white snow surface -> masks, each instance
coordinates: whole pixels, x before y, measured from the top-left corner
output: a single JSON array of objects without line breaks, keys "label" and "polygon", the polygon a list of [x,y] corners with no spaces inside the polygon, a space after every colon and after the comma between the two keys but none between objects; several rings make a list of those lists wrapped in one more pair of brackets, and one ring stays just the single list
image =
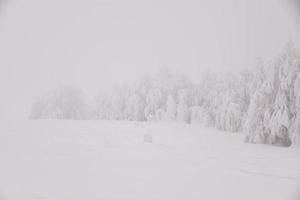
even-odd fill
[{"label": "white snow surface", "polygon": [[[191,125],[159,122],[155,123],[104,121],[78,121],[38,120],[36,121],[3,121],[0,125],[0,200],[7,200],[172,200],[296,200],[300,200],[300,149],[293,147],[287,148],[244,143],[242,134],[238,134],[222,132],[196,125]],[[145,135],[152,137],[152,142],[143,142]]]}]

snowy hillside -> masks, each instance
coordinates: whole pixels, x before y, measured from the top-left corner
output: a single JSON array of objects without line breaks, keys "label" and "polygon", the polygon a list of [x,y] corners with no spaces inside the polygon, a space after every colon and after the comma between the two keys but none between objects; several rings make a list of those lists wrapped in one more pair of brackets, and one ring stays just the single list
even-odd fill
[{"label": "snowy hillside", "polygon": [[295,200],[300,199],[300,150],[294,147],[282,148],[262,145],[244,144],[242,134],[230,134],[206,128],[195,124],[191,125],[159,122],[155,123],[103,121],[39,121],[2,122],[0,128],[0,200],[11,200],[99,200],[197,200],[201,199],[210,200]]}]

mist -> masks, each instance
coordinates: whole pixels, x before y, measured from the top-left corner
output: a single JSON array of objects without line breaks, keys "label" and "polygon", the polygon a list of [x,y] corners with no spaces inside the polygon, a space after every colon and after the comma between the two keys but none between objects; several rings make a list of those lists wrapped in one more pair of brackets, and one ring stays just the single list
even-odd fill
[{"label": "mist", "polygon": [[28,117],[29,108],[35,97],[42,92],[58,84],[67,84],[79,86],[91,100],[98,91],[126,81],[135,80],[146,74],[156,73],[160,68],[167,68],[174,72],[184,74],[193,80],[197,82],[203,71],[236,71],[241,69],[254,67],[258,58],[271,59],[279,53],[290,38],[299,46],[299,32],[293,4],[278,0],[259,1],[233,0],[219,2],[203,1],[136,1],[132,0],[120,1],[69,1],[7,0],[1,7],[0,29],[1,111],[2,118],[13,119],[19,118],[24,119]]}]

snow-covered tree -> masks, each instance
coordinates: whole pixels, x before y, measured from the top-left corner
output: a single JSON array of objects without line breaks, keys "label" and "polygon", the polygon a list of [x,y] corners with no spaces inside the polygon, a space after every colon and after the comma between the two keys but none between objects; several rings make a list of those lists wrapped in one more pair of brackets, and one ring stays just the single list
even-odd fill
[{"label": "snow-covered tree", "polygon": [[265,81],[261,86],[254,94],[251,98],[250,105],[248,110],[248,114],[244,129],[247,135],[245,140],[247,141],[245,142],[256,143],[265,143],[266,138],[264,128],[265,130],[264,121],[265,113],[270,106],[270,99],[272,91],[272,85],[270,81]]},{"label": "snow-covered tree", "polygon": [[241,130],[242,126],[243,119],[243,115],[241,107],[239,104],[234,102],[231,92],[228,92],[224,95],[222,104],[219,109],[217,113],[217,120],[216,118],[217,123],[216,124],[219,129],[228,131],[232,132],[236,132],[240,130]]},{"label": "snow-covered tree", "polygon": [[191,118],[191,123],[194,124],[203,124],[204,122],[204,113],[203,108],[202,108],[199,106],[194,106],[190,108]]},{"label": "snow-covered tree", "polygon": [[86,119],[86,105],[84,97],[80,89],[73,86],[68,86],[62,85],[54,89],[49,91],[44,95],[38,98],[33,104],[31,108],[30,118],[35,119],[43,119],[43,118],[47,119],[51,118],[52,119]]},{"label": "snow-covered tree", "polygon": [[151,88],[148,92],[146,98],[146,105],[144,113],[145,113],[145,116],[148,121],[155,120],[156,116],[156,110],[158,110],[159,109],[161,105],[161,101],[162,95],[160,90],[159,89],[155,89]]},{"label": "snow-covered tree", "polygon": [[190,123],[190,119],[189,104],[188,105],[189,99],[189,91],[186,89],[182,89],[178,91],[179,102],[177,108],[177,121],[181,122]]},{"label": "snow-covered tree", "polygon": [[[250,142],[274,144],[275,145],[287,146],[291,145],[292,132],[295,132],[295,124],[294,122],[297,114],[296,103],[296,92],[295,87],[297,83],[296,79],[300,69],[300,67],[298,63],[299,55],[291,42],[289,42],[279,58],[274,61],[264,73],[264,77],[268,79],[253,96],[254,99],[263,99],[261,98],[257,98],[259,93],[265,87],[265,91],[264,95],[260,95],[260,96],[268,97],[269,100],[267,106],[258,101],[256,108],[261,108],[256,110],[253,102],[251,97],[250,107],[248,113],[248,122],[245,127],[248,134],[246,140]],[[266,88],[265,85],[267,82],[268,86]],[[251,118],[253,121],[255,123],[251,123]],[[257,119],[256,123],[253,119]],[[257,112],[253,112],[254,109]]]},{"label": "snow-covered tree", "polygon": [[140,121],[144,121],[145,119],[144,110],[145,106],[143,100],[142,102],[142,98],[139,95],[135,94],[133,94],[129,99],[127,107],[128,118],[126,119]]},{"label": "snow-covered tree", "polygon": [[[298,145],[300,145],[300,72],[298,72],[294,87],[294,92],[296,101],[295,102],[296,113],[295,124],[294,123],[295,128],[293,134],[293,141]],[[296,63],[299,64],[300,64],[300,63]]]},{"label": "snow-covered tree", "polygon": [[278,144],[283,146],[287,146],[291,145],[292,133],[295,132],[295,121],[297,114],[296,104],[295,89],[295,82],[298,74],[300,70],[299,60],[299,56],[292,42],[289,42],[281,55],[277,61],[278,65],[278,78],[275,80],[278,82],[277,87],[278,87],[276,95],[274,99],[274,104],[273,106],[274,110],[271,119],[272,123],[270,127],[271,133],[271,139],[267,143]]},{"label": "snow-covered tree", "polygon": [[172,121],[176,120],[176,112],[177,108],[176,103],[172,95],[169,95],[168,98],[166,108],[167,106],[166,111],[166,115],[165,117],[167,121]]}]

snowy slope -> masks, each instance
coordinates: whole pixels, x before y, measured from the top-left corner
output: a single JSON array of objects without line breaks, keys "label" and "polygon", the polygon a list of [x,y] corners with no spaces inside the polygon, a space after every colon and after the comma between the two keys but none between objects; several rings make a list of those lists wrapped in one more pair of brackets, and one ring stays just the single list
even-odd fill
[{"label": "snowy slope", "polygon": [[[195,125],[160,123],[115,122],[102,121],[8,121],[0,123],[0,199],[7,200],[88,200],[222,200],[226,199],[235,200],[295,200],[300,199],[300,150],[296,148],[285,148],[262,145],[244,144],[241,135],[221,132]],[[143,143],[145,134],[152,136],[153,143]]]}]

